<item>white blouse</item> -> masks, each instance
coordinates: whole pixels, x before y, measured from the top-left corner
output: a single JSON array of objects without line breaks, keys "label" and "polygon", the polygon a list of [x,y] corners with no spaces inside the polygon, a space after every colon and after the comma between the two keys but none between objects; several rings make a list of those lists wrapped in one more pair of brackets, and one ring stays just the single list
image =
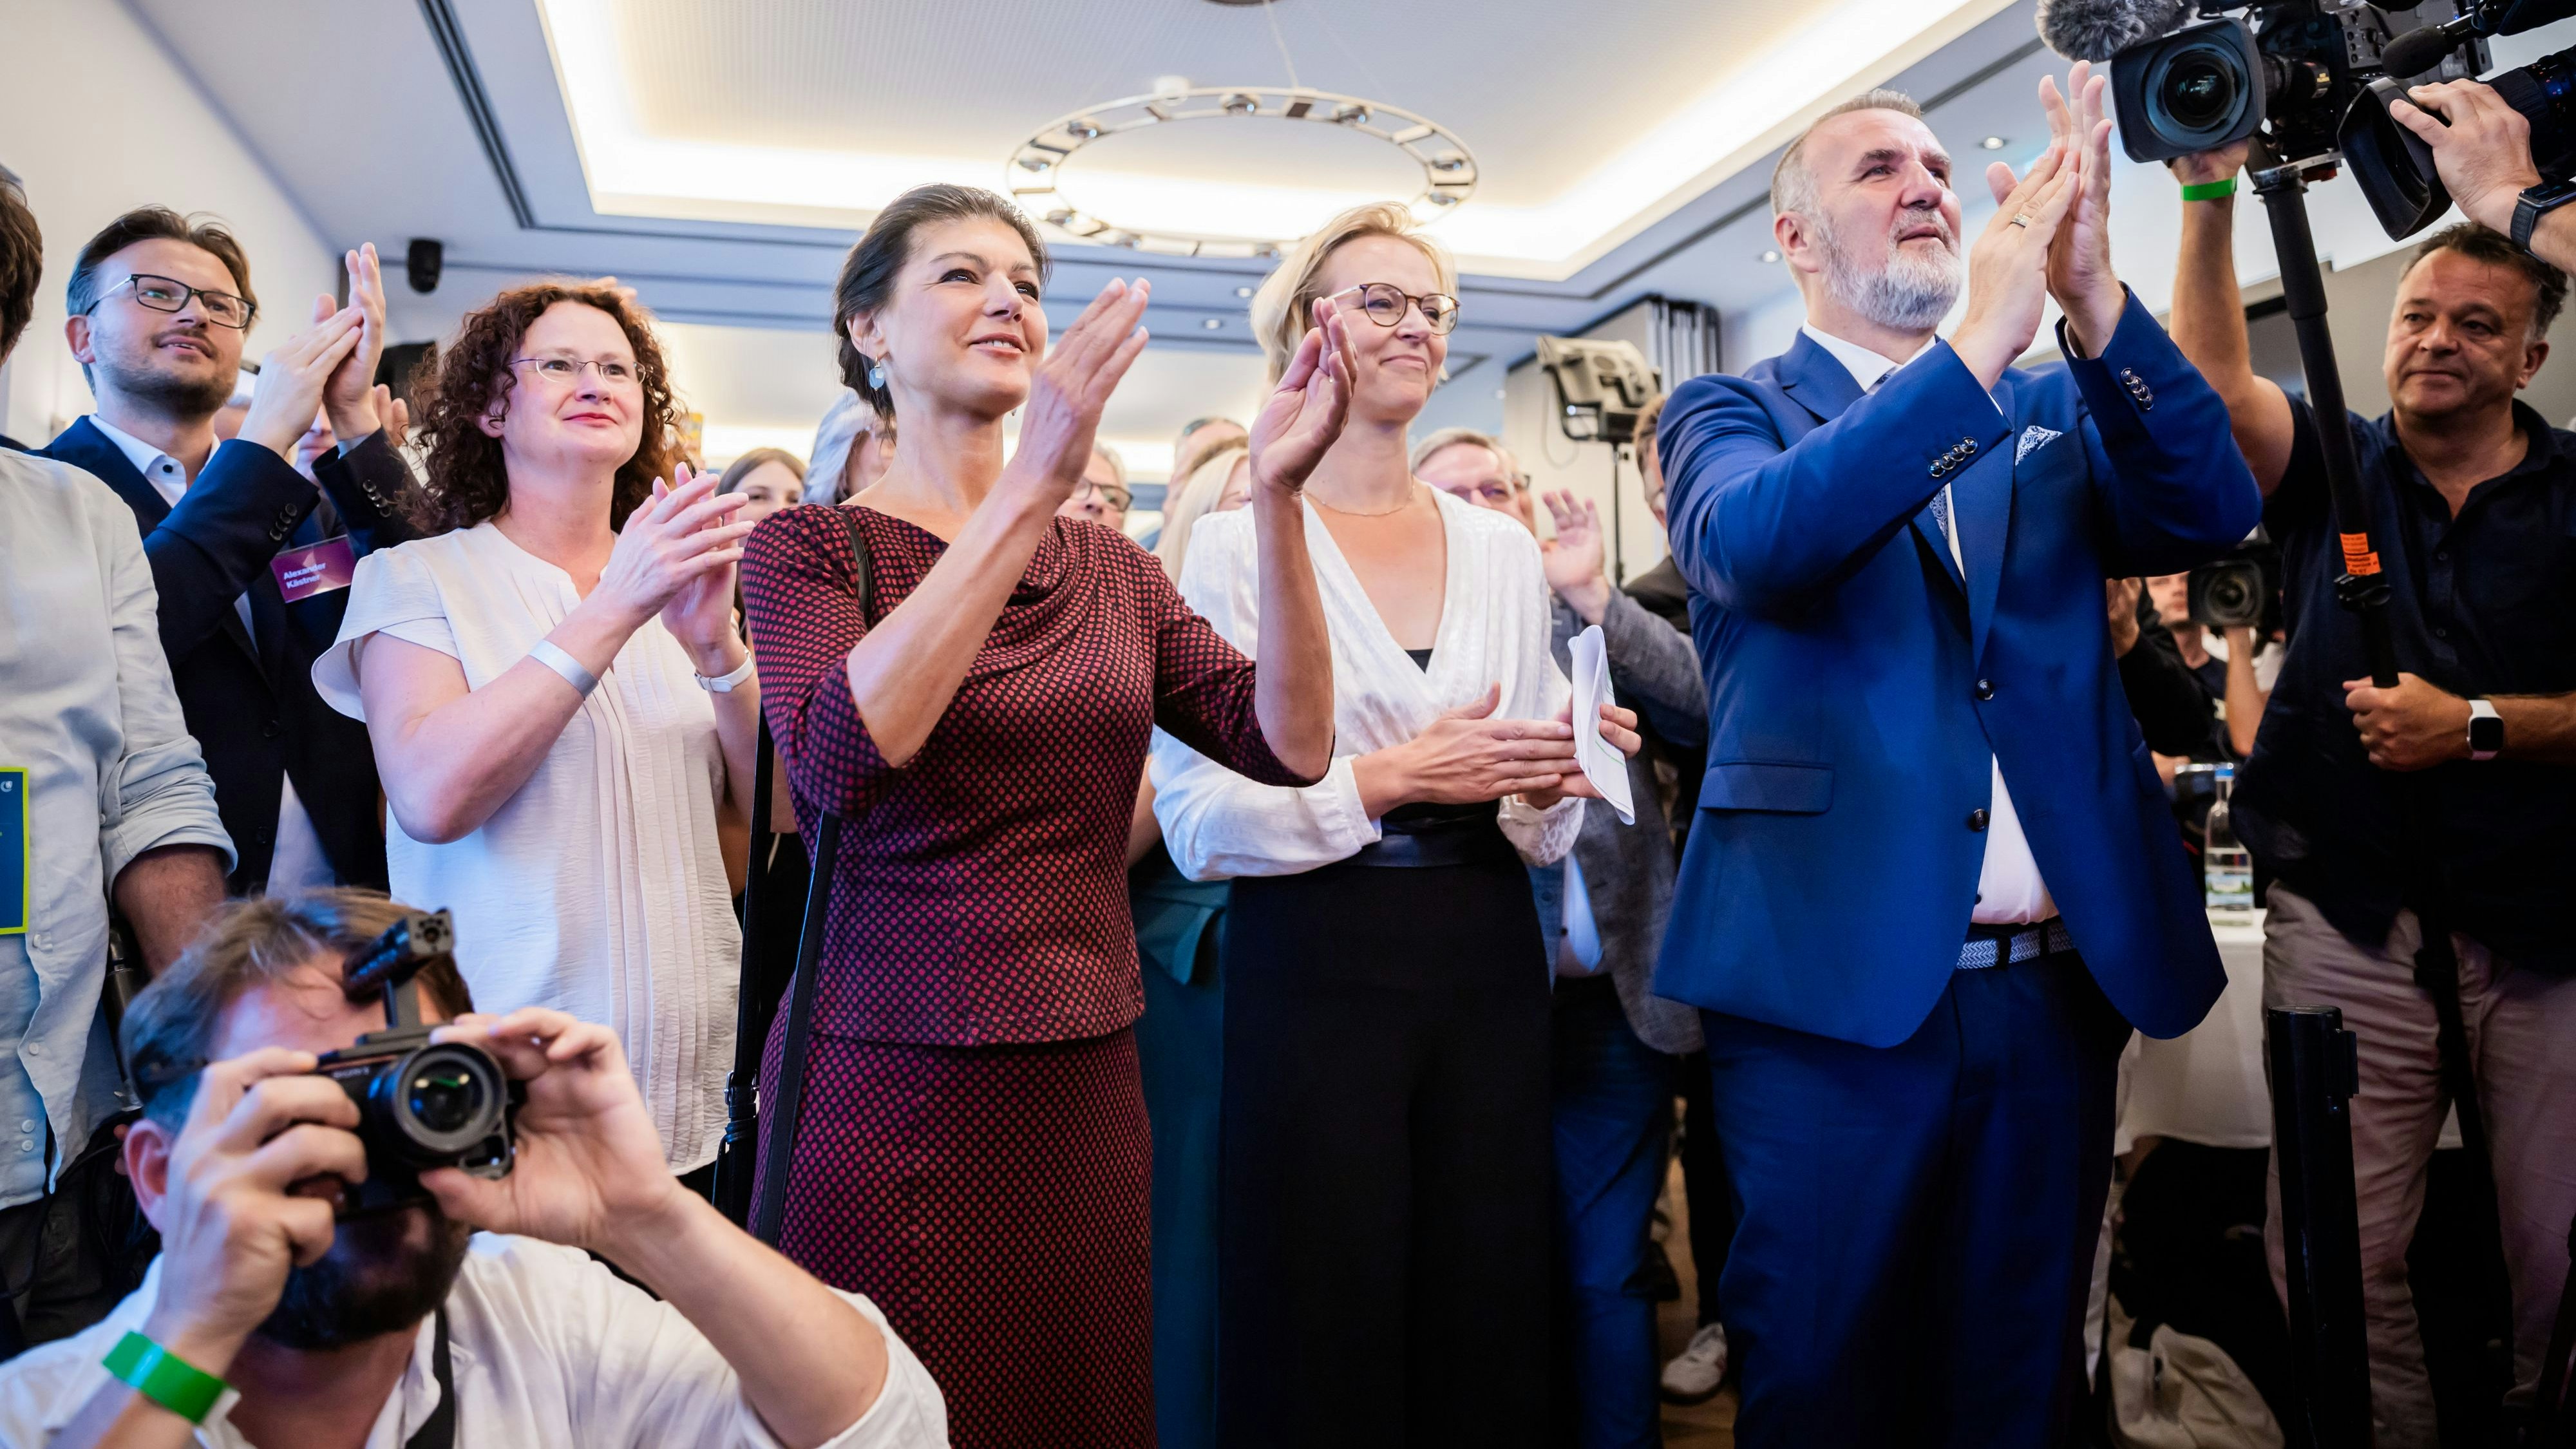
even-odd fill
[{"label": "white blouse", "polygon": [[[472,833],[447,844],[420,843],[389,817],[387,850],[392,896],[411,905],[454,912],[458,963],[480,1010],[497,1014],[538,1004],[616,1029],[675,1171],[687,1172],[714,1160],[726,1121],[721,1088],[732,1061],[740,944],[716,826],[727,775],[711,696],[694,684],[692,660],[657,617],[632,634],[527,782]],[[313,666],[317,692],[343,715],[365,719],[351,658],[354,644],[378,632],[457,658],[472,690],[512,668],[582,601],[567,573],[521,549],[490,522],[375,552],[359,559],[339,639]]]},{"label": "white blouse", "polygon": [[[1332,644],[1337,755],[1324,780],[1303,788],[1259,785],[1207,759],[1158,730],[1149,757],[1156,813],[1170,853],[1183,875],[1199,880],[1302,873],[1348,857],[1381,838],[1381,824],[1364,811],[1351,759],[1405,743],[1449,709],[1472,702],[1498,680],[1502,691],[1495,717],[1552,719],[1571,699],[1570,684],[1551,657],[1549,597],[1536,541],[1513,520],[1434,491],[1447,543],[1443,606],[1428,670],[1416,664],[1392,636],[1311,503],[1305,505],[1306,532]],[[1247,509],[1203,517],[1192,532],[1179,586],[1186,601],[1247,656],[1255,652],[1260,617],[1253,512]],[[1529,865],[1562,861],[1580,830],[1583,800],[1571,797],[1541,812],[1512,796],[1501,802],[1499,826]]]}]

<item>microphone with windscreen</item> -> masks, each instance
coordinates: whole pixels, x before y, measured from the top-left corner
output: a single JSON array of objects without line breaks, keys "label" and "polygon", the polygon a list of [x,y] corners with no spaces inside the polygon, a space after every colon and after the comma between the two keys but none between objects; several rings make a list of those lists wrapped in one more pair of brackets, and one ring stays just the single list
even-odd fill
[{"label": "microphone with windscreen", "polygon": [[2134,44],[2161,36],[2179,27],[2191,12],[2190,0],[2039,0],[2036,25],[2041,40],[2066,59],[2105,62]]}]

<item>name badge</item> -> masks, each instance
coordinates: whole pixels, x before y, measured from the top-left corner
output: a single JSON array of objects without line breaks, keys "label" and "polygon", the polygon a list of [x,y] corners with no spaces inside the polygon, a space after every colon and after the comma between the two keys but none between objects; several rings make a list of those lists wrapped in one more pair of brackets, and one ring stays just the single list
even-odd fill
[{"label": "name badge", "polygon": [[271,568],[285,601],[291,603],[350,586],[354,572],[354,553],[345,534],[307,547],[292,549],[272,558]]},{"label": "name badge", "polygon": [[0,767],[0,935],[18,935],[27,932],[31,879],[29,840],[28,770],[23,767]]}]

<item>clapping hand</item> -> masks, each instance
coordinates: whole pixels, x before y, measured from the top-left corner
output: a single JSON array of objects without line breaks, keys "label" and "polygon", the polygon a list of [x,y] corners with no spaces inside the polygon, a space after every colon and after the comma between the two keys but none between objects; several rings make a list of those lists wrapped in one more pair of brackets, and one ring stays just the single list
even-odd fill
[{"label": "clapping hand", "polygon": [[1112,279],[1035,368],[1016,449],[1005,471],[1005,479],[1019,478],[1050,514],[1075,492],[1093,453],[1098,423],[1105,404],[1149,339],[1142,322],[1151,284]]},{"label": "clapping hand", "polygon": [[1988,179],[1998,190],[1998,205],[1970,252],[1969,307],[1951,345],[1983,387],[1992,388],[2012,361],[2026,351],[2036,335],[2048,295],[2051,250],[2060,226],[2083,184],[2084,152],[2054,141],[2024,176],[2005,190],[2011,168],[1997,162]]},{"label": "clapping hand", "polygon": [[471,1013],[436,1031],[435,1040],[472,1043],[493,1053],[511,1079],[525,1084],[526,1100],[515,1116],[516,1154],[511,1174],[496,1180],[474,1177],[452,1167],[423,1172],[419,1179],[449,1217],[487,1231],[520,1234],[621,1258],[621,1246],[671,1209],[682,1190],[666,1164],[663,1148],[613,1030],[547,1008],[526,1008],[500,1018]]},{"label": "clapping hand", "polygon": [[732,582],[742,540],[754,525],[730,521],[731,515],[748,501],[742,494],[715,494],[716,474],[691,475],[683,463],[668,484],[656,481],[651,497],[636,508],[619,533],[594,595],[618,601],[638,626],[656,613],[693,654],[702,654],[720,642],[712,619],[720,615],[723,635],[730,637]]},{"label": "clapping hand", "polygon": [[[2050,247],[2049,289],[2068,318],[2074,338],[2090,355],[2097,355],[2115,330],[2126,301],[2125,292],[2111,266],[2109,236],[2110,137],[2113,123],[2103,114],[2107,77],[2093,73],[2089,62],[2078,61],[2071,70],[2062,97],[2053,77],[2042,77],[2039,89],[2055,146],[2080,157],[2079,180],[2073,202]],[[2013,188],[2009,167],[1998,163],[1989,169],[1989,181],[2000,204]]]},{"label": "clapping hand", "polygon": [[334,310],[328,296],[316,299],[315,324],[269,352],[262,361],[250,404],[237,437],[268,448],[290,462],[297,442],[311,426],[323,403],[327,383],[362,342],[365,322],[363,311],[355,306]]},{"label": "clapping hand", "polygon": [[[384,426],[375,378],[385,344],[386,304],[380,261],[372,242],[344,255],[350,297],[348,309],[358,312],[359,339],[331,372],[323,388],[322,404],[338,439],[353,446]],[[317,305],[317,321],[324,319],[321,307]]]},{"label": "clapping hand", "polygon": [[1323,298],[1314,303],[1314,322],[1249,431],[1250,472],[1255,486],[1296,495],[1343,429],[1352,393],[1347,325],[1333,299]]}]

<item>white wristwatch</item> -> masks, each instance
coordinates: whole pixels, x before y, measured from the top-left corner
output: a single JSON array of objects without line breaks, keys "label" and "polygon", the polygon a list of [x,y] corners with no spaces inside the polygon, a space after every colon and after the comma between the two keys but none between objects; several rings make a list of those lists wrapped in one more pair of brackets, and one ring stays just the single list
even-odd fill
[{"label": "white wristwatch", "polygon": [[2471,760],[2485,761],[2495,759],[2504,748],[2504,730],[2502,718],[2489,699],[2475,698],[2468,701],[2471,715],[2467,733]]},{"label": "white wristwatch", "polygon": [[699,687],[710,692],[729,693],[754,673],[754,658],[746,651],[746,657],[739,665],[722,676],[710,677],[693,673],[693,679]]}]

